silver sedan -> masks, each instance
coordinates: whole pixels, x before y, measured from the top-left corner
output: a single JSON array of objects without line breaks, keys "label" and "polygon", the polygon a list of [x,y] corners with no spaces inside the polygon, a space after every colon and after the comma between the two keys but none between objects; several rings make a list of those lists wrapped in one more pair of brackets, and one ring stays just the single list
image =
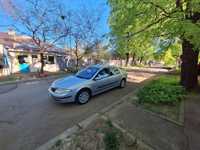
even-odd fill
[{"label": "silver sedan", "polygon": [[116,87],[121,87],[121,88],[125,87],[126,83],[127,73],[123,70],[119,68],[114,66],[102,65],[92,65],[80,71],[74,75],[73,75],[60,79],[54,81],[49,88],[49,95],[57,102],[63,103],[72,102],[76,102],[80,104],[84,104],[88,102],[90,100],[91,96],[98,94]]}]

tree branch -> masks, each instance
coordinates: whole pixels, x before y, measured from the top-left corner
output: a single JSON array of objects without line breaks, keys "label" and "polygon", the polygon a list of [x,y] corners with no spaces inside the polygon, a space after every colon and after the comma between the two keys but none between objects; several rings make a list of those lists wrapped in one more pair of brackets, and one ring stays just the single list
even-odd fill
[{"label": "tree branch", "polygon": [[153,3],[154,2],[147,0],[149,1],[143,1],[144,3],[149,4],[150,4],[156,8],[157,8],[167,15],[171,14],[164,9],[164,8],[157,4]]},{"label": "tree branch", "polygon": [[169,18],[165,16],[161,18],[160,18],[154,22],[151,23],[146,26],[142,29],[133,33],[130,33],[127,37],[127,35],[123,37],[128,38],[134,36],[138,34],[147,30],[153,26],[159,23],[163,20],[167,18]]}]

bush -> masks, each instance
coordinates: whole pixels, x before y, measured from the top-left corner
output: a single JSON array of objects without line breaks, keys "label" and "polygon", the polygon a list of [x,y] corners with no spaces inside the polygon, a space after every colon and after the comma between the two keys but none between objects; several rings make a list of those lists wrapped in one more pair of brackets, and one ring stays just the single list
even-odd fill
[{"label": "bush", "polygon": [[141,89],[138,91],[137,95],[139,99],[139,103],[145,103],[143,102],[158,104],[174,104],[180,101],[184,98],[185,94],[185,90],[180,84],[179,86],[179,81],[177,77],[173,76],[163,76],[159,78],[150,82],[150,83],[146,85]]}]

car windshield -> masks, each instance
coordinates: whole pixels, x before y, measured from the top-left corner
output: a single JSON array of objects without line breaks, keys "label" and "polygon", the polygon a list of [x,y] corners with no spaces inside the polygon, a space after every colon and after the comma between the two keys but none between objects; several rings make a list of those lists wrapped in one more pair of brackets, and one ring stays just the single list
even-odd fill
[{"label": "car windshield", "polygon": [[89,67],[80,71],[76,74],[76,77],[87,79],[91,79],[96,73],[99,69],[100,68],[94,67]]}]

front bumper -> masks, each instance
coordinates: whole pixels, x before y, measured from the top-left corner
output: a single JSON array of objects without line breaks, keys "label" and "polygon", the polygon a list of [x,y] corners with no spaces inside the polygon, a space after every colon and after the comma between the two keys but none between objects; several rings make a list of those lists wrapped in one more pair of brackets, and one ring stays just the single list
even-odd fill
[{"label": "front bumper", "polygon": [[56,93],[51,90],[51,88],[48,89],[49,94],[50,98],[51,96],[55,102],[61,103],[65,103],[74,102],[75,100],[75,96],[73,95],[76,95],[72,93],[74,92],[72,92],[65,94],[61,94],[61,95]]}]

